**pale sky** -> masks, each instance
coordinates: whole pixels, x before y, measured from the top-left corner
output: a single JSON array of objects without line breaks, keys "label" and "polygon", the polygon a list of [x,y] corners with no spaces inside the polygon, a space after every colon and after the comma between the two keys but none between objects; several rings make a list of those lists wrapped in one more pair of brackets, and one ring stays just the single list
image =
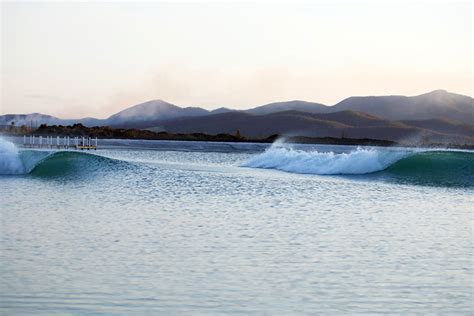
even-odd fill
[{"label": "pale sky", "polygon": [[298,99],[332,105],[351,95],[415,95],[439,89],[472,96],[473,83],[472,38],[472,6],[471,2],[457,3],[389,3],[363,2],[350,4],[323,2],[294,4],[250,3],[146,3],[108,2],[104,3],[54,2],[1,2],[1,97],[0,114],[38,112],[66,118],[93,117],[104,118],[129,106],[154,99],[161,99],[180,106],[200,106],[211,110],[222,106],[245,109],[272,102]]}]

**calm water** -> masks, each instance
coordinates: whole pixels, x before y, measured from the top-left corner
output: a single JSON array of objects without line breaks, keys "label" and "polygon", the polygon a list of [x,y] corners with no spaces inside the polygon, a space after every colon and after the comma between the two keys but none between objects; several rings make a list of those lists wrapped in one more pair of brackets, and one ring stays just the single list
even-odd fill
[{"label": "calm water", "polygon": [[361,149],[332,146],[271,147],[264,154],[265,145],[109,141],[109,145],[126,147],[100,150],[92,154],[17,151],[3,139],[0,149],[0,172],[13,174],[0,176],[1,218],[0,312],[6,315],[55,314],[67,315],[196,314],[259,314],[399,313],[473,314],[473,295],[473,183],[474,153],[440,152],[416,153],[403,149]]}]

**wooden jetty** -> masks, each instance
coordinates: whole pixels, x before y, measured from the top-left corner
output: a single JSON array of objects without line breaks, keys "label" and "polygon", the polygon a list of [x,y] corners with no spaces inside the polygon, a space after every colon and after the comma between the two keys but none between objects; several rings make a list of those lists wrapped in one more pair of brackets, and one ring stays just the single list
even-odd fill
[{"label": "wooden jetty", "polygon": [[68,136],[61,137],[59,136],[42,136],[28,135],[30,136],[23,135],[23,146],[27,148],[35,148],[58,149],[66,149],[89,150],[96,150],[97,148],[98,141],[97,137],[93,138],[89,137],[74,137],[72,138]]}]

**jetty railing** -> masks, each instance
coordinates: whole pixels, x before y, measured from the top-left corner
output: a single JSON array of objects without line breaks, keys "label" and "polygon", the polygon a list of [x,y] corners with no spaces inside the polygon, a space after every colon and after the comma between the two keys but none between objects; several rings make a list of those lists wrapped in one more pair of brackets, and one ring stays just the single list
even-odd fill
[{"label": "jetty railing", "polygon": [[29,148],[69,149],[90,150],[90,149],[97,150],[98,141],[97,137],[93,138],[89,137],[76,137],[62,136],[64,137],[56,136],[47,136],[23,135],[23,146]]}]

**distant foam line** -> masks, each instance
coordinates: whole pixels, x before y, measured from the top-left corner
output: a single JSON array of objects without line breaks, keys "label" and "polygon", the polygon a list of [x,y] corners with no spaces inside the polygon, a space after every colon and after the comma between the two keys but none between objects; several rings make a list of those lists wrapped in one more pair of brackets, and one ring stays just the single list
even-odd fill
[{"label": "distant foam line", "polygon": [[417,152],[406,150],[397,151],[393,150],[383,150],[359,148],[348,153],[342,153],[309,151],[297,150],[279,142],[276,142],[268,149],[264,153],[257,155],[242,165],[243,167],[274,169],[295,173],[308,174],[330,175],[345,174],[364,174],[371,173],[383,170],[394,163]]}]

